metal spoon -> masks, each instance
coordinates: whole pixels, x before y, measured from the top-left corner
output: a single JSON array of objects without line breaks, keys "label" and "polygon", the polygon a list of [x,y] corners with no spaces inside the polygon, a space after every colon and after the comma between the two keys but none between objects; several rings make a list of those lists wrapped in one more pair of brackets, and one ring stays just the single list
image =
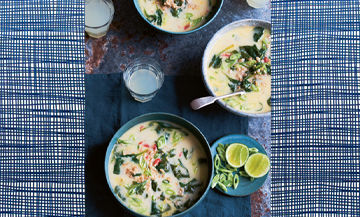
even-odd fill
[{"label": "metal spoon", "polygon": [[241,95],[246,93],[245,92],[244,90],[239,90],[239,91],[229,94],[215,97],[211,96],[199,98],[196,99],[191,102],[190,105],[193,110],[197,110],[201,108],[211,104],[215,102],[216,100],[224,98],[241,94]]}]

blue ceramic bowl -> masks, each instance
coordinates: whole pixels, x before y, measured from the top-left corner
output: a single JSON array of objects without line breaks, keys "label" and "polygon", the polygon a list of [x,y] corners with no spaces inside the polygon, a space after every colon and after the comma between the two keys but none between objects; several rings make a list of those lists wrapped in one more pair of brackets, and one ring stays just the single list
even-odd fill
[{"label": "blue ceramic bowl", "polygon": [[198,128],[191,123],[185,119],[171,114],[165,113],[150,113],[135,118],[129,121],[120,128],[115,134],[111,140],[108,147],[106,152],[105,163],[105,173],[108,185],[115,197],[124,208],[126,210],[133,215],[143,217],[147,216],[138,213],[130,209],[126,206],[123,203],[115,194],[110,182],[109,177],[108,164],[110,155],[114,145],[117,139],[122,136],[125,132],[134,126],[140,123],[153,120],[168,121],[176,124],[186,129],[191,133],[198,139],[205,151],[208,161],[208,171],[209,176],[206,182],[206,187],[205,191],[198,201],[191,207],[183,212],[172,216],[176,217],[182,216],[188,213],[204,199],[210,188],[212,176],[213,176],[213,161],[210,147],[205,137]]},{"label": "blue ceramic bowl", "polygon": [[136,8],[138,12],[145,21],[154,28],[162,32],[169,34],[183,35],[192,33],[197,31],[203,28],[213,21],[218,14],[223,4],[223,1],[225,0],[217,0],[215,7],[214,5],[211,14],[210,12],[209,18],[203,25],[195,29],[189,31],[183,32],[175,32],[169,31],[162,29],[159,27],[154,25],[148,21],[140,7],[139,2],[139,0],[134,0],[134,3]]}]

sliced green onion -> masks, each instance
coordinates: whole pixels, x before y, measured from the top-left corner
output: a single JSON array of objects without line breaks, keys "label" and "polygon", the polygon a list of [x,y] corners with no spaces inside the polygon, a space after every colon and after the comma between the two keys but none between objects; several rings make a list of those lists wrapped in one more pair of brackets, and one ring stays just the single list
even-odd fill
[{"label": "sliced green onion", "polygon": [[232,182],[233,182],[234,175],[232,174],[234,173],[228,173],[227,180],[228,180]]},{"label": "sliced green onion", "polygon": [[227,187],[231,187],[232,183],[232,181],[228,180],[224,180],[226,181],[222,182],[223,185]]},{"label": "sliced green onion", "polygon": [[245,94],[243,94],[239,96],[239,99],[243,101],[246,101],[247,98]]},{"label": "sliced green onion", "polygon": [[216,170],[218,170],[220,165],[221,165],[221,162],[218,154],[216,154],[214,164]]},{"label": "sliced green onion", "polygon": [[213,179],[211,184],[211,188],[213,188],[217,185],[219,181],[219,177],[220,177],[218,173],[217,175],[215,175]]},{"label": "sliced green onion", "polygon": [[227,189],[225,185],[220,182],[218,183],[220,187],[220,188],[226,192],[227,192]]},{"label": "sliced green onion", "polygon": [[259,150],[257,148],[253,147],[254,148],[249,148],[249,154],[257,153]]},{"label": "sliced green onion", "polygon": [[162,183],[167,184],[171,183],[170,182],[169,180],[164,179],[162,182]]},{"label": "sliced green onion", "polygon": [[233,188],[236,189],[239,183],[239,178],[238,174],[235,174],[233,181]]},{"label": "sliced green onion", "polygon": [[241,56],[241,54],[239,53],[234,53],[236,54],[232,54],[230,57],[230,60],[236,60],[240,58]]},{"label": "sliced green onion", "polygon": [[240,171],[239,174],[240,176],[247,177],[251,177],[244,171]]},{"label": "sliced green onion", "polygon": [[219,178],[219,182],[224,182],[226,180],[226,176],[223,174],[221,174]]},{"label": "sliced green onion", "polygon": [[136,207],[140,207],[142,202],[142,201],[137,198],[130,198],[129,202],[134,206]]},{"label": "sliced green onion", "polygon": [[137,210],[138,213],[143,214],[148,210],[145,208],[141,208]]},{"label": "sliced green onion", "polygon": [[161,136],[157,141],[157,148],[160,149],[164,148],[165,146],[166,141],[165,136]]},{"label": "sliced green onion", "polygon": [[252,104],[248,104],[244,106],[245,111],[246,110],[250,110],[254,108],[256,104],[254,103],[250,103]]},{"label": "sliced green onion", "polygon": [[170,189],[166,189],[165,192],[166,194],[171,195],[175,195],[176,194],[174,190]]},{"label": "sliced green onion", "polygon": [[130,141],[135,142],[135,136],[133,135],[132,134],[129,138]]},{"label": "sliced green onion", "polygon": [[234,172],[226,169],[219,168],[218,170],[222,172],[227,172],[225,173]]}]

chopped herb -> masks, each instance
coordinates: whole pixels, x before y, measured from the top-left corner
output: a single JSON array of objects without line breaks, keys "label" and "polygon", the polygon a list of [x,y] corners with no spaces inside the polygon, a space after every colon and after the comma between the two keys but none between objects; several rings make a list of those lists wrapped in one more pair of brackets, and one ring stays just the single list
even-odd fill
[{"label": "chopped herb", "polygon": [[171,8],[170,11],[173,17],[175,17],[179,18],[179,15],[181,11],[182,13],[182,9],[181,8],[175,9]]},{"label": "chopped herb", "polygon": [[195,178],[193,179],[187,183],[186,184],[181,182],[179,183],[181,187],[185,188],[184,189],[184,192],[193,193],[194,193],[196,188],[202,185],[202,183],[196,184],[193,183],[197,182],[197,181]]},{"label": "chopped herb", "polygon": [[128,196],[130,196],[134,194],[135,193],[140,195],[144,192],[145,188],[145,187],[147,180],[145,181],[141,183],[139,183],[134,181],[132,185],[129,187]]},{"label": "chopped herb", "polygon": [[171,149],[169,153],[169,157],[171,158],[175,156],[176,155],[175,151],[177,150],[175,149]]},{"label": "chopped herb", "polygon": [[[189,172],[187,168],[183,165],[180,159],[178,159],[179,163],[178,165],[171,165],[171,168],[174,174],[174,175],[177,179],[184,178],[190,178]],[[180,167],[184,168],[186,171],[186,173],[184,173],[182,172]]]},{"label": "chopped herb", "polygon": [[155,180],[151,180],[151,187],[154,192],[158,191],[157,190],[158,185],[156,181]]},{"label": "chopped herb", "polygon": [[183,153],[186,160],[187,160],[188,153],[189,151],[187,149],[183,148]]},{"label": "chopped herb", "polygon": [[126,198],[125,197],[121,195],[120,190],[121,187],[118,185],[114,188],[114,193],[118,195],[116,196],[119,196],[120,199],[124,201],[126,201]]},{"label": "chopped herb", "polygon": [[120,167],[124,162],[125,161],[121,158],[116,158],[113,171],[113,174],[120,174]]},{"label": "chopped herb", "polygon": [[165,196],[163,192],[162,192],[160,196],[160,200],[163,201],[165,200]]},{"label": "chopped herb", "polygon": [[264,32],[264,28],[262,27],[255,27],[253,30],[254,33],[253,38],[255,42],[259,42],[257,41],[262,37]]}]

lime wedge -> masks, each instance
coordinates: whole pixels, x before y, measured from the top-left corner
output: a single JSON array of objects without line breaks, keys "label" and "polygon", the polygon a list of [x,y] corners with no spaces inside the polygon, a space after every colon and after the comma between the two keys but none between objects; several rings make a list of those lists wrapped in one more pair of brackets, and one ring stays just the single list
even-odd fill
[{"label": "lime wedge", "polygon": [[245,165],[244,168],[246,172],[249,176],[254,178],[258,178],[262,177],[267,174],[270,168],[270,161],[268,157],[264,154],[260,153],[257,153],[250,156]]},{"label": "lime wedge", "polygon": [[230,166],[235,167],[233,168],[238,168],[244,165],[247,160],[249,155],[249,151],[247,146],[243,144],[237,143],[232,143],[226,150],[226,160]]}]

